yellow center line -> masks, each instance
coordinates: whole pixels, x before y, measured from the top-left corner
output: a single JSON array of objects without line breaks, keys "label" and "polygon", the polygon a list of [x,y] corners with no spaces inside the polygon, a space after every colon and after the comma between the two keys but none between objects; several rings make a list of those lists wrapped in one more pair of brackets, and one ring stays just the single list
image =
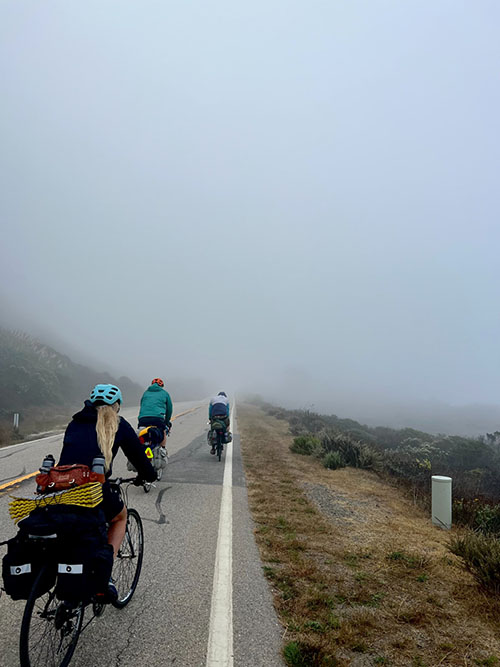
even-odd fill
[{"label": "yellow center line", "polygon": [[6,483],[2,485],[0,485],[0,491],[4,489],[31,478],[38,474],[39,472],[38,470],[34,472]]},{"label": "yellow center line", "polygon": [[[39,473],[38,469],[37,471],[15,479],[0,486],[0,491],[8,488],[22,482],[35,476]],[[180,413],[174,416],[171,420],[173,422],[178,418],[182,416],[190,413],[202,407],[203,406],[197,406],[195,407]]]},{"label": "yellow center line", "polygon": [[172,422],[176,419],[182,416],[192,412],[196,410],[201,408],[203,406],[197,406],[195,407],[180,413],[174,416],[171,420]]}]

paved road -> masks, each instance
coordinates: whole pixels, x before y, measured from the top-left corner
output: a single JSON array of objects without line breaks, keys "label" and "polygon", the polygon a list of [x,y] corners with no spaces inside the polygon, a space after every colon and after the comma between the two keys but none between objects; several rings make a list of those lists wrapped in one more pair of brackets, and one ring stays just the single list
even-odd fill
[{"label": "paved road", "polygon": [[[274,667],[280,665],[281,629],[277,621],[253,537],[253,526],[249,516],[244,473],[242,467],[236,421],[234,442],[221,463],[211,456],[206,441],[206,403],[180,403],[175,405],[177,417],[167,444],[171,460],[162,481],[149,494],[130,486],[129,504],[139,510],[145,527],[145,559],[140,581],[133,600],[123,611],[110,608],[83,633],[71,664],[76,667],[101,666],[134,667],[139,664],[213,667],[225,665]],[[0,485],[36,470],[47,452],[60,453],[61,435],[0,450]],[[0,599],[0,664],[4,667],[18,666],[18,641],[23,602],[14,602],[4,594]],[[14,493],[11,487],[0,491],[0,541],[16,533],[7,511],[8,493]],[[233,523],[229,534],[218,539],[222,498],[223,514]],[[125,460],[120,453],[115,460],[114,475],[126,474]],[[16,490],[31,491],[35,485],[32,478],[17,485]],[[136,409],[123,410],[123,415],[135,425]]]}]

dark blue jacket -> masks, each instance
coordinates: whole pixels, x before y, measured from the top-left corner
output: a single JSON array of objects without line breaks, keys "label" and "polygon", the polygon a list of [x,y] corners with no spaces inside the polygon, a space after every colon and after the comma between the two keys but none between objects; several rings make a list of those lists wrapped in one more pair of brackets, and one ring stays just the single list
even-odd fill
[{"label": "dark blue jacket", "polygon": [[[63,442],[63,446],[58,465],[82,464],[91,467],[94,457],[103,455],[97,443],[96,423],[97,419],[97,410],[89,401],[85,401],[84,409],[74,415],[66,430]],[[125,419],[120,418],[119,425],[112,450],[114,459],[120,448],[136,469],[140,478],[151,483],[156,480],[156,473],[145,454],[144,446],[140,442],[132,426]],[[111,467],[106,473],[107,478],[111,477],[112,472]]]}]

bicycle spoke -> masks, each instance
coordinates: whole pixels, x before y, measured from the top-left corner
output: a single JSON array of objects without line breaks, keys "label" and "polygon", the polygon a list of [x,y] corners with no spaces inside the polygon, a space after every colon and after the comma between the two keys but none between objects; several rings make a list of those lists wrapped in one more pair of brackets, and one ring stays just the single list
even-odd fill
[{"label": "bicycle spoke", "polygon": [[64,667],[69,663],[77,642],[83,620],[84,610],[83,604],[78,605],[75,609],[65,607],[63,603],[56,598],[53,590],[40,596],[37,593],[37,583],[34,588],[26,604],[21,630],[20,647],[21,663],[22,667]]},{"label": "bicycle spoke", "polygon": [[127,521],[127,527],[125,536],[115,561],[112,576],[119,595],[118,601],[114,604],[119,608],[125,606],[130,600],[137,585],[142,564],[143,550],[143,532],[141,520],[137,512],[131,509]]}]

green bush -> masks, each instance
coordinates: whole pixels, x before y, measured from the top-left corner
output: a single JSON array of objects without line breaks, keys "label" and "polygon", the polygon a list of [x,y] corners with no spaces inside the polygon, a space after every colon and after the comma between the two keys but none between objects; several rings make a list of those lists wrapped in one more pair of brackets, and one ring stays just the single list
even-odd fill
[{"label": "green bush", "polygon": [[329,431],[325,431],[321,438],[321,444],[326,456],[328,453],[335,452],[339,453],[345,465],[353,467],[369,469],[376,469],[380,468],[381,462],[381,454],[371,447],[355,440],[350,436],[346,434],[336,433]]},{"label": "green bush", "polygon": [[290,446],[290,450],[295,453],[303,455],[310,455],[314,453],[317,449],[321,447],[320,441],[315,437],[311,435],[304,435],[295,437],[293,442]]},{"label": "green bush", "polygon": [[477,498],[471,499],[460,498],[453,502],[453,518],[455,523],[460,524],[481,532],[500,536],[500,504],[488,504]]},{"label": "green bush", "polygon": [[478,502],[479,506],[476,513],[474,525],[473,527],[478,530],[485,533],[490,533],[496,535],[500,535],[500,505],[485,505]]},{"label": "green bush", "polygon": [[366,445],[362,445],[360,449],[359,460],[359,467],[365,469],[380,471],[383,466],[383,455],[372,447]]},{"label": "green bush", "polygon": [[500,540],[494,536],[468,530],[462,535],[451,539],[448,545],[448,549],[462,560],[464,566],[474,577],[482,589],[487,592],[496,595],[500,594]]},{"label": "green bush", "polygon": [[322,460],[325,468],[334,470],[340,468],[346,467],[346,464],[340,452],[336,451],[330,451],[325,454]]}]

